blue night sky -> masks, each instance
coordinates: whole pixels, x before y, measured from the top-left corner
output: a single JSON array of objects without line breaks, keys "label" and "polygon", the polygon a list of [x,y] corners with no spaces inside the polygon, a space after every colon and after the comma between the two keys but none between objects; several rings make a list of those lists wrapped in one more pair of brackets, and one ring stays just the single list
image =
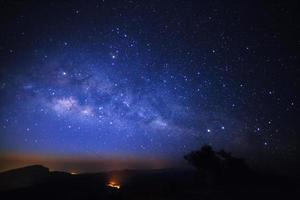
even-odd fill
[{"label": "blue night sky", "polygon": [[283,157],[292,160],[298,155],[297,138],[299,112],[297,91],[299,86],[299,34],[299,25],[296,21],[296,9],[285,11],[294,5],[286,4],[253,2],[225,3],[221,1],[123,1],[101,1],[42,1],[4,1],[1,14],[0,65],[0,156],[18,155],[86,157],[98,157],[147,158],[180,162],[184,154],[207,143],[218,149],[222,148],[244,157],[254,160],[266,159],[275,162]]}]

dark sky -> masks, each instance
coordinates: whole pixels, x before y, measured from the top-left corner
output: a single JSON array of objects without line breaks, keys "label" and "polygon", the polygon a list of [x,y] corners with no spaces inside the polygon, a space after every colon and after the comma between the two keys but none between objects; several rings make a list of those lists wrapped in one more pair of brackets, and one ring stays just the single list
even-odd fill
[{"label": "dark sky", "polygon": [[[267,3],[259,1],[180,1],[176,0],[154,1],[129,0],[125,1],[18,1],[2,0],[0,4],[0,68],[0,157],[16,157],[24,162],[29,157],[48,158],[92,158],[97,161],[103,159],[137,162],[142,161],[157,163],[168,162],[172,167],[172,163],[181,162],[184,154],[208,143],[217,149],[224,149],[254,162],[288,163],[296,161],[299,154],[299,95],[299,56],[300,40],[299,3],[286,1]],[[10,161],[2,159],[8,167]]]}]

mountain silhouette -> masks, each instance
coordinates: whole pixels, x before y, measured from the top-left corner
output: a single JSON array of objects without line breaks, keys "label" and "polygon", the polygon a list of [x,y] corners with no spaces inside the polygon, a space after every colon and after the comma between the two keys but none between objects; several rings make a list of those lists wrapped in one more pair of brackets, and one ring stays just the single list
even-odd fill
[{"label": "mountain silhouette", "polygon": [[0,195],[1,199],[52,199],[135,199],[205,199],[244,199],[248,200],[259,199],[290,199],[294,196],[299,194],[299,181],[274,175],[256,173],[248,177],[216,186],[211,185],[206,183],[205,178],[198,170],[169,169],[147,170],[122,170],[98,173],[76,174],[71,174],[66,172],[50,171],[46,167],[39,165],[34,165],[0,173]]},{"label": "mountain silhouette", "polygon": [[36,184],[44,180],[48,177],[50,173],[48,168],[45,167],[41,165],[32,165],[34,166],[29,166],[21,168],[11,170],[1,173],[0,174],[0,190],[4,190],[21,188],[28,187],[32,185]]}]

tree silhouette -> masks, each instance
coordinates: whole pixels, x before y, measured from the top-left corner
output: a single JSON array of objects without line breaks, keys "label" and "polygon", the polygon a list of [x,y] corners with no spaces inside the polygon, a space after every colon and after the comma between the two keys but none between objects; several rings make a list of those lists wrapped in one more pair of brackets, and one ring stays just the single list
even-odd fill
[{"label": "tree silhouette", "polygon": [[199,150],[201,151],[193,151],[183,157],[189,162],[189,163],[195,167],[200,170],[207,171],[212,171],[219,170],[221,162],[221,161],[213,150],[211,146],[207,145],[205,145]]},{"label": "tree silhouette", "polygon": [[207,145],[206,145],[201,148],[201,149],[197,151],[193,151],[183,157],[187,160],[187,161],[201,172],[202,172],[204,176],[207,183],[210,184],[214,184],[219,178],[221,174],[221,160],[213,150],[211,146]]},{"label": "tree silhouette", "polygon": [[244,160],[244,159],[232,157],[231,153],[226,152],[223,150],[216,152],[212,149],[212,147],[208,145],[204,145],[200,150],[190,152],[190,153],[184,156],[185,160],[186,160],[193,166],[203,173],[208,183],[218,183],[221,179],[231,181],[235,180],[240,179],[249,172],[249,169]]}]

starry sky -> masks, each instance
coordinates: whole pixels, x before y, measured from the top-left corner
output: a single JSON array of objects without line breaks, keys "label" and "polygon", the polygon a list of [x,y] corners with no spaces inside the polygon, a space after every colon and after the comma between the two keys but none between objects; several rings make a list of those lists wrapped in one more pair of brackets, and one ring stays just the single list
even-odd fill
[{"label": "starry sky", "polygon": [[129,161],[133,167],[138,160],[158,166],[180,162],[184,154],[207,143],[218,149],[223,149],[257,162],[264,161],[276,163],[284,159],[291,162],[299,156],[298,144],[299,98],[297,94],[299,83],[299,68],[300,26],[297,22],[299,6],[296,2],[283,2],[263,3],[259,1],[247,1],[225,2],[220,0],[214,1],[153,0],[149,1],[126,0],[122,1],[107,0],[91,1],[1,1],[0,64],[0,156],[11,158],[16,157],[24,161],[29,157],[58,158],[88,158],[92,160],[103,159]]}]

